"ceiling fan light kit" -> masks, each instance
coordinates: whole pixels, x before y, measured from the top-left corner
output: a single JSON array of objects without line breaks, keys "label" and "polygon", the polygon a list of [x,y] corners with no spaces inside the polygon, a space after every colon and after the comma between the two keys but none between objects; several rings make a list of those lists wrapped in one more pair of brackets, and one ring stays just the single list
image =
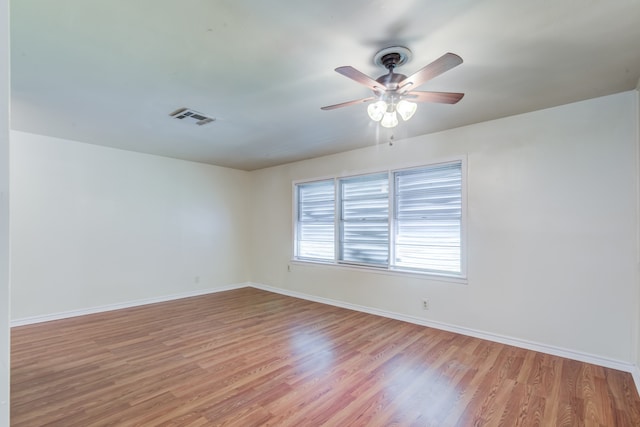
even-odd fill
[{"label": "ceiling fan light kit", "polygon": [[383,127],[392,128],[398,125],[398,114],[405,121],[409,120],[415,113],[418,108],[416,102],[431,102],[451,104],[457,103],[465,95],[462,93],[415,91],[413,89],[462,63],[462,58],[452,53],[447,53],[408,77],[394,72],[395,68],[408,62],[412,57],[412,53],[408,48],[400,46],[393,46],[380,50],[374,57],[374,63],[387,69],[387,74],[380,76],[375,80],[350,66],[337,67],[335,71],[367,87],[373,91],[374,96],[333,105],[321,107],[322,110],[330,110],[352,105],[374,101],[367,107],[367,113],[372,120],[380,123]]},{"label": "ceiling fan light kit", "polygon": [[384,127],[389,128],[397,126],[398,123],[397,114],[405,121],[409,120],[415,113],[417,109],[417,104],[403,99],[396,103],[392,102],[389,103],[381,100],[369,105],[367,111],[370,118],[374,121],[379,122]]}]

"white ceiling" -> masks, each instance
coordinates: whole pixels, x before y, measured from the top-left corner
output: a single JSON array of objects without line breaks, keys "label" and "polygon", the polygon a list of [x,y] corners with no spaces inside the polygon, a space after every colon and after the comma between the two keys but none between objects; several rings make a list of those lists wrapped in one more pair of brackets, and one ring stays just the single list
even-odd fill
[{"label": "white ceiling", "polygon": [[[640,79],[640,1],[636,0],[448,0],[226,0],[103,0],[12,0],[11,5],[12,129],[148,153],[249,170],[385,142],[393,135],[395,140],[633,89]],[[465,63],[422,85],[421,90],[464,92],[465,96],[457,105],[419,104],[415,117],[389,132],[369,120],[364,104],[323,112],[319,107],[369,96],[369,89],[332,71],[339,66],[350,65],[375,78],[386,72],[371,62],[376,51],[392,45],[405,45],[413,51],[413,60],[397,70],[407,76],[447,52],[459,54]],[[183,106],[217,117],[217,121],[201,127],[170,118],[169,113]]]}]

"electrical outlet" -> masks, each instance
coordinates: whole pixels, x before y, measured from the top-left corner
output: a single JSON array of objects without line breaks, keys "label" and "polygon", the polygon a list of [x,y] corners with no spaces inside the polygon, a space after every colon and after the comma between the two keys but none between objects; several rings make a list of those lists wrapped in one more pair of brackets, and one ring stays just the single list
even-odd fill
[{"label": "electrical outlet", "polygon": [[289,263],[287,266],[287,271],[290,272],[291,272],[291,266]]},{"label": "electrical outlet", "polygon": [[423,298],[422,301],[422,309],[425,310],[429,310],[430,306],[430,302],[428,298]]},{"label": "electrical outlet", "polygon": [[195,276],[194,279],[194,283],[198,284],[200,282],[200,278],[199,276]]}]

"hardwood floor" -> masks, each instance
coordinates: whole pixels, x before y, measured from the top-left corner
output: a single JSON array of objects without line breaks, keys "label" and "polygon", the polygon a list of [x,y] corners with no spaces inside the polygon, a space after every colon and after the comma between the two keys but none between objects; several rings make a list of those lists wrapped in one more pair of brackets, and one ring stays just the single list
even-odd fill
[{"label": "hardwood floor", "polygon": [[617,426],[640,426],[640,402],[630,374],[456,334],[253,289],[248,288],[215,294],[14,328],[12,332],[11,409],[12,426],[260,426]]}]

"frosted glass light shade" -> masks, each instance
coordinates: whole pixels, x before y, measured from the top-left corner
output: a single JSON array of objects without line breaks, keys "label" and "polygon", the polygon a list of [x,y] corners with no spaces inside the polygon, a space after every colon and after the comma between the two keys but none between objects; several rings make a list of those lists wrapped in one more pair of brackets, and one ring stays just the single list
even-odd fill
[{"label": "frosted glass light shade", "polygon": [[378,101],[368,106],[367,111],[370,118],[375,121],[380,121],[383,117],[387,109],[387,103],[383,101]]},{"label": "frosted glass light shade", "polygon": [[396,106],[396,110],[400,115],[404,121],[408,120],[413,116],[417,109],[417,104],[415,103],[404,100],[400,100]]},{"label": "frosted glass light shade", "polygon": [[398,125],[398,121],[396,112],[394,111],[390,111],[392,112],[386,112],[383,117],[381,121],[381,125],[386,128],[392,128]]}]

